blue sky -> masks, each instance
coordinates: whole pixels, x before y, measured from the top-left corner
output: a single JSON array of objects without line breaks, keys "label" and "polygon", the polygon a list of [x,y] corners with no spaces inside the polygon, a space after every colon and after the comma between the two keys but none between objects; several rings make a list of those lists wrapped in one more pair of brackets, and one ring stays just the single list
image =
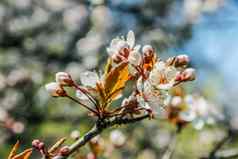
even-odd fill
[{"label": "blue sky", "polygon": [[[189,40],[181,50],[185,51],[185,52],[190,54],[194,60],[196,67],[198,67],[200,74],[207,75],[206,72],[216,72],[217,75],[222,77],[225,83],[220,83],[224,86],[229,86],[225,88],[234,89],[238,89],[238,84],[234,81],[238,81],[238,30],[238,5],[237,1],[233,0],[227,0],[224,6],[214,13],[210,14],[203,14],[201,18],[198,23],[193,26],[193,36],[191,40]],[[208,77],[198,77],[204,80]]]}]

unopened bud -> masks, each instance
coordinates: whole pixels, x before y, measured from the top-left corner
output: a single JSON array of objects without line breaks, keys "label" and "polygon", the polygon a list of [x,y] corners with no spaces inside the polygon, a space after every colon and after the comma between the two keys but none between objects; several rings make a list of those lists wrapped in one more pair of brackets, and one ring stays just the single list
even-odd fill
[{"label": "unopened bud", "polygon": [[51,82],[51,83],[45,85],[45,88],[51,96],[56,97],[62,96],[60,97],[62,97],[67,95],[64,89],[62,87],[61,88],[59,84],[55,82]]},{"label": "unopened bud", "polygon": [[37,149],[39,150],[43,150],[45,146],[44,143],[37,139],[36,139],[32,141],[32,146]]},{"label": "unopened bud", "polygon": [[150,45],[145,45],[144,47],[143,45],[142,51],[145,56],[152,56],[150,55],[154,53],[154,50],[152,46]]},{"label": "unopened bud", "polygon": [[178,55],[177,57],[176,55],[175,62],[175,67],[183,66],[188,64],[189,62],[189,57],[186,55]]},{"label": "unopened bud", "polygon": [[40,142],[38,146],[40,150],[41,149],[44,149],[45,145],[43,142]]},{"label": "unopened bud", "polygon": [[64,72],[58,72],[57,74],[56,72],[55,79],[56,77],[56,82],[63,86],[72,86],[74,82],[73,81],[71,77],[68,73]]},{"label": "unopened bud", "polygon": [[40,140],[36,139],[32,141],[32,145],[34,148],[38,148],[38,145],[42,142]]},{"label": "unopened bud", "polygon": [[69,154],[70,150],[68,146],[65,146],[61,148],[59,152],[61,154],[59,155],[66,156]]},{"label": "unopened bud", "polygon": [[191,68],[187,68],[189,69],[186,69],[182,72],[176,75],[176,79],[174,80],[179,81],[190,81],[195,80],[195,70]]}]

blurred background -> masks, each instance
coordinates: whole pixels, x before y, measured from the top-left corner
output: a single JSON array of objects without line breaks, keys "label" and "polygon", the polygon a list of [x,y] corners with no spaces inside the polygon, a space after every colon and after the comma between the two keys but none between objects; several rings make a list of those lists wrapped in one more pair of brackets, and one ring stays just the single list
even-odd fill
[{"label": "blurred background", "polygon": [[[65,71],[71,74],[74,79],[78,80],[81,72],[85,70],[99,70],[104,64],[107,57],[106,48],[113,37],[124,35],[131,29],[136,33],[136,44],[150,44],[154,46],[162,59],[179,54],[187,54],[192,58],[191,65],[196,68],[198,76],[196,81],[185,85],[189,92],[197,92],[204,95],[205,97],[223,108],[226,121],[234,130],[238,129],[237,89],[238,71],[238,49],[237,45],[238,37],[238,1],[234,0],[0,0],[0,121],[5,123],[7,127],[0,127],[0,158],[6,158],[11,147],[19,138],[23,149],[31,146],[31,141],[35,138],[39,138],[50,144],[64,136],[69,137],[76,134],[77,129],[83,135],[93,124],[93,120],[80,108],[68,100],[51,98],[44,89],[44,84],[54,80],[54,74],[59,71]],[[157,121],[145,121],[133,125],[121,127],[121,131],[128,140],[124,146],[111,152],[109,157],[103,156],[102,158],[156,159],[163,153],[170,140],[170,131],[174,129],[171,125]],[[174,158],[198,158],[208,153],[212,148],[213,144],[223,137],[226,132],[225,128],[218,124],[198,131],[188,126],[188,128],[180,134]],[[107,130],[103,136],[106,144],[111,130]],[[234,139],[230,146],[238,145],[238,140]],[[87,146],[81,150],[83,154],[89,151]],[[37,153],[31,158],[37,158]],[[146,137],[153,136],[153,138]]]}]

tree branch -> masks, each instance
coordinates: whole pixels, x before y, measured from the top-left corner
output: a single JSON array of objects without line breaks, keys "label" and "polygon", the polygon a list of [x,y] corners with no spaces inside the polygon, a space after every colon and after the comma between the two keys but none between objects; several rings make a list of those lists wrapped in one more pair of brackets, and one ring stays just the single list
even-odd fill
[{"label": "tree branch", "polygon": [[52,159],[65,159],[67,158],[76,151],[83,146],[93,138],[101,133],[104,129],[112,127],[115,125],[129,124],[132,123],[143,120],[150,117],[149,113],[139,117],[133,118],[128,118],[114,117],[107,119],[99,119],[91,130],[89,131],[82,137],[72,144],[69,148],[69,152],[67,155],[63,156],[56,156]]}]

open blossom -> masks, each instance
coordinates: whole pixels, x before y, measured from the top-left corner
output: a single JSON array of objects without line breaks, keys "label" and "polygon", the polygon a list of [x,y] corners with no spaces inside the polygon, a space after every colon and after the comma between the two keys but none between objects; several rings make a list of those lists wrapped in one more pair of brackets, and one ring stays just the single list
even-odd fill
[{"label": "open blossom", "polygon": [[137,95],[139,96],[137,100],[139,101],[140,105],[141,106],[147,109],[151,109],[154,113],[159,113],[164,106],[166,106],[170,97],[170,96],[166,90],[162,90],[158,89],[152,85],[151,84],[149,81],[150,80],[143,81],[141,77],[137,82],[137,87],[138,91],[142,93],[142,95]]},{"label": "open blossom", "polygon": [[62,87],[61,88],[59,84],[55,82],[50,82],[52,83],[49,83],[45,85],[45,88],[50,95],[54,97],[65,96],[66,96],[66,92],[65,91]]},{"label": "open blossom", "polygon": [[120,38],[118,37],[112,40],[110,45],[107,49],[108,54],[111,56],[114,63],[119,63],[123,61],[127,60],[133,64],[134,65],[138,65],[140,61],[141,57],[140,56],[139,49],[140,51],[140,45],[136,45],[135,47],[135,36],[133,31],[129,31],[126,39],[123,37]]},{"label": "open blossom", "polygon": [[[194,80],[195,78],[195,73],[194,69],[181,67],[181,66],[185,66],[189,60],[187,56],[185,55],[179,55],[173,58],[166,61],[164,61],[160,60],[156,61],[152,68],[149,72],[148,78],[144,79],[145,78],[141,77],[137,80],[137,88],[144,100],[143,104],[147,103],[146,107],[150,106],[153,111],[158,113],[161,109],[162,107],[167,106],[171,97],[168,91],[178,84],[182,82]],[[145,55],[143,56],[152,56],[154,51],[149,45],[142,49]]]},{"label": "open blossom", "polygon": [[167,66],[165,62],[161,61],[158,61],[155,65],[154,69],[151,72],[149,78],[149,80],[153,86],[159,89],[168,89],[172,88],[175,82],[176,75],[178,72],[178,71],[175,67],[171,66]]}]

